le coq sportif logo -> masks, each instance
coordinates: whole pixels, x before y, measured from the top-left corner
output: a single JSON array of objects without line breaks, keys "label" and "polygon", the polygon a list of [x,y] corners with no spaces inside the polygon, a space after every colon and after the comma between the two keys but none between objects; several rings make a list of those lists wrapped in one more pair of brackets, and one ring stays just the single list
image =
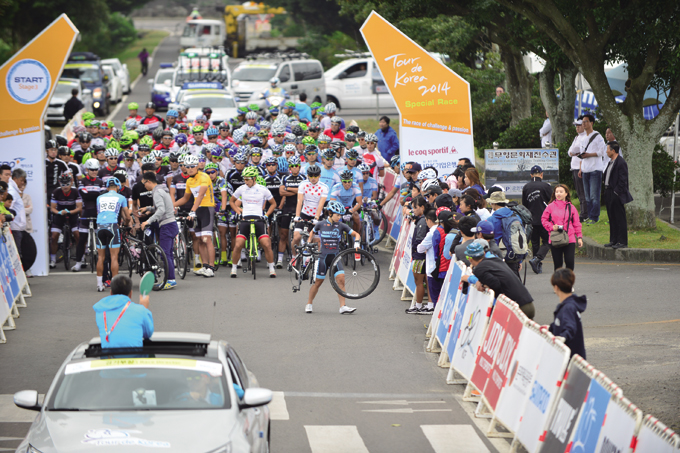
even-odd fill
[{"label": "le coq sportif logo", "polygon": [[42,63],[36,60],[28,59],[23,59],[13,64],[7,73],[6,86],[9,93],[14,100],[23,104],[34,104],[45,98],[49,91],[51,84],[49,71]]}]

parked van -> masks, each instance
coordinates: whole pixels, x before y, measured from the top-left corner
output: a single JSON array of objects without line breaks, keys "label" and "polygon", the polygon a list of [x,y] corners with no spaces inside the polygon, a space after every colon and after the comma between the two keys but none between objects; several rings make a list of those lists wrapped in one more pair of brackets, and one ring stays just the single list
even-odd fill
[{"label": "parked van", "polygon": [[218,20],[198,19],[196,20],[189,20],[185,25],[182,36],[180,38],[180,47],[183,49],[194,47],[217,47],[223,45],[226,39],[225,22]]}]

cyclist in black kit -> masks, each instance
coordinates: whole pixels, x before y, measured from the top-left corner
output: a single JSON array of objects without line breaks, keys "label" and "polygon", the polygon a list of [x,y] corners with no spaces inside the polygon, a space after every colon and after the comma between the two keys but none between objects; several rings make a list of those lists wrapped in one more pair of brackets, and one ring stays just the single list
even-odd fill
[{"label": "cyclist in black kit", "polygon": [[70,173],[64,173],[59,178],[60,188],[53,191],[51,198],[51,211],[53,215],[53,220],[51,228],[50,262],[49,264],[50,268],[56,268],[56,255],[58,247],[58,240],[65,222],[68,222],[75,238],[76,242],[79,241],[79,233],[77,229],[78,215],[82,210],[82,200],[78,191],[73,188],[73,179]]},{"label": "cyclist in black kit", "polygon": [[[81,181],[79,188],[79,192],[83,205],[83,213],[80,220],[78,231],[80,234],[76,249],[76,262],[71,270],[78,273],[85,265],[83,261],[88,238],[89,222],[88,218],[97,218],[97,208],[96,201],[98,196],[105,190],[103,181],[97,176],[99,169],[99,162],[95,159],[90,159],[85,162],[84,167],[86,171],[86,175]],[[96,233],[96,219],[95,222],[95,231]]]},{"label": "cyclist in black kit", "polygon": [[298,186],[307,179],[301,172],[301,162],[299,157],[295,156],[289,159],[288,166],[290,174],[282,176],[279,191],[280,195],[285,196],[285,199],[281,215],[279,215],[277,221],[279,225],[279,236],[285,240],[279,240],[278,251],[277,268],[283,268],[283,259],[284,253],[288,245],[288,240],[290,225],[292,220],[295,216],[297,201]]}]

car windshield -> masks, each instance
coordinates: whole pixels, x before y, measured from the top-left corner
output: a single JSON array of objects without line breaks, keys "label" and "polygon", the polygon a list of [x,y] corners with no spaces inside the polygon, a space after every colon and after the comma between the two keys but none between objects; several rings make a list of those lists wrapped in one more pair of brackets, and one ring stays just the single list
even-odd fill
[{"label": "car windshield", "polygon": [[167,80],[172,80],[173,76],[173,72],[171,71],[163,71],[165,72],[160,72],[157,74],[155,84],[162,84]]},{"label": "car windshield", "polygon": [[74,78],[79,79],[86,83],[95,83],[99,81],[100,75],[99,68],[95,66],[77,66],[75,67],[67,67],[63,70],[62,77],[67,78]]},{"label": "car windshield", "polygon": [[268,81],[276,74],[276,67],[268,65],[264,66],[241,66],[236,68],[231,77],[233,80],[250,81],[255,81],[259,82]]},{"label": "car windshield", "polygon": [[58,83],[56,87],[54,92],[54,96],[62,97],[66,97],[66,96],[70,97],[72,89],[77,88],[80,92],[79,86],[74,84],[68,83]]},{"label": "car windshield", "polygon": [[184,29],[182,37],[192,37],[196,36],[197,28],[198,28],[197,24],[187,24]]},{"label": "car windshield", "polygon": [[182,102],[186,102],[191,108],[201,108],[205,107],[218,108],[236,108],[236,105],[232,97],[216,96],[198,96],[192,96],[182,100]]},{"label": "car windshield", "polygon": [[218,362],[175,358],[128,358],[126,359],[110,359],[76,362],[67,365],[46,408],[51,411],[191,410],[219,409],[230,408],[231,404],[222,365]]}]

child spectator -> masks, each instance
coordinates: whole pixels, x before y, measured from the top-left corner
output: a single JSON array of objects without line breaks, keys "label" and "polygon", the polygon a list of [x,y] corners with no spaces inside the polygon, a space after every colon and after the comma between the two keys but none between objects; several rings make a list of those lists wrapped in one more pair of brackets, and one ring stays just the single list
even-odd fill
[{"label": "child spectator", "polygon": [[563,337],[565,345],[571,349],[571,356],[577,354],[586,359],[586,355],[583,330],[581,319],[581,314],[585,311],[587,303],[586,295],[580,296],[573,294],[573,286],[575,282],[575,276],[572,270],[567,268],[558,268],[552,276],[550,281],[554,292],[558,297],[560,301],[554,312],[554,321],[549,327],[550,332],[554,335],[559,337]]}]

